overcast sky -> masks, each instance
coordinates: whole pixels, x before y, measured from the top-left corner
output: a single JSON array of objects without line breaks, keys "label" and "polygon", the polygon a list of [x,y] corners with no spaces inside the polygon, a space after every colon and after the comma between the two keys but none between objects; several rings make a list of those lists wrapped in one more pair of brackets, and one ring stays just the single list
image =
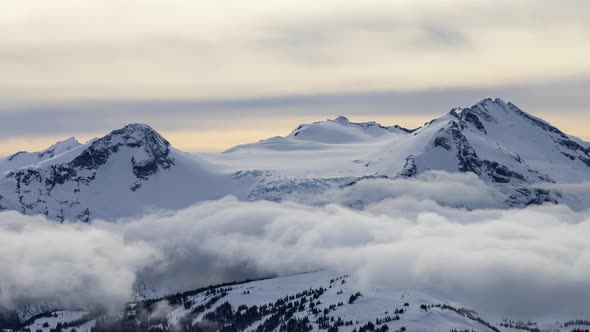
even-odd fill
[{"label": "overcast sky", "polygon": [[183,0],[3,0],[0,21],[0,156],[19,150],[39,150],[59,139],[76,135],[81,141],[133,122],[146,122],[162,132],[175,146],[188,151],[219,151],[240,143],[288,133],[296,124],[343,115],[357,121],[368,120],[414,127],[457,106],[468,106],[488,96],[512,101],[526,111],[546,119],[567,132],[590,140],[590,19],[590,2],[583,0],[561,1],[488,1],[298,0],[202,1]]}]

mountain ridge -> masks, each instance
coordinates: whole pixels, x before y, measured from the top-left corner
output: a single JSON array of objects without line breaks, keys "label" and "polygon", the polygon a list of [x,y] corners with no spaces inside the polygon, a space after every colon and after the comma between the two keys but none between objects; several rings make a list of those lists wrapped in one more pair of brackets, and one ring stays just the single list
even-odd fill
[{"label": "mountain ridge", "polygon": [[[216,189],[214,185],[230,181],[230,175],[221,174],[205,160],[188,155],[173,148],[169,142],[148,125],[140,124],[131,124],[119,129],[115,130],[101,138],[95,139],[59,155],[34,164],[6,171],[0,175],[0,210],[15,210],[27,214],[43,214],[48,217],[62,222],[66,220],[78,220],[86,222],[96,218],[116,219],[122,217],[137,215],[150,208],[180,208],[185,207],[199,200],[220,198],[229,193]],[[198,185],[209,187],[199,191]],[[174,167],[174,173],[167,171]],[[169,190],[173,195],[166,195]],[[150,188],[144,190],[144,185]]]},{"label": "mountain ridge", "polygon": [[[113,219],[140,214],[149,209],[184,207],[204,199],[217,199],[229,194],[245,200],[266,199],[276,201],[314,195],[376,179],[393,181],[402,178],[413,178],[430,171],[476,174],[481,180],[505,194],[509,198],[501,204],[511,207],[548,203],[564,203],[580,210],[580,199],[570,200],[557,191],[532,187],[536,183],[576,183],[590,180],[590,144],[567,134],[543,120],[523,111],[510,102],[487,98],[467,108],[456,108],[416,129],[406,129],[399,126],[384,126],[376,122],[350,122],[346,117],[300,125],[285,137],[277,137],[235,147],[219,155],[195,156],[177,150],[162,136],[149,125],[134,123],[83,144],[71,138],[38,153],[30,153],[33,162],[27,165],[13,164],[13,169],[6,169],[19,154],[0,161],[5,169],[0,175],[0,209],[16,210],[26,214],[43,214],[57,220],[75,219],[87,221],[97,218]],[[112,214],[100,210],[117,207]],[[112,200],[124,198],[128,205]],[[101,204],[96,198],[107,200]]]}]

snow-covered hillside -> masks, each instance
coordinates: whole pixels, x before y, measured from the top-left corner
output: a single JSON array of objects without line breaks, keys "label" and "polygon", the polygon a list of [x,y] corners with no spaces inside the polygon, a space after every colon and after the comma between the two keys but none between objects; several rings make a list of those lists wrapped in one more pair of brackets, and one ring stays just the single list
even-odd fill
[{"label": "snow-covered hillside", "polygon": [[112,331],[257,331],[261,332],[284,331],[450,331],[556,331],[571,331],[576,328],[587,329],[590,322],[587,317],[552,317],[542,321],[531,321],[516,317],[499,317],[482,312],[433,291],[401,289],[391,285],[365,285],[353,276],[328,270],[285,277],[207,287],[189,292],[167,296],[160,299],[129,303],[121,313],[106,314],[99,311],[56,311],[35,317],[23,324],[23,330],[48,332],[60,325],[64,331]]},{"label": "snow-covered hillside", "polygon": [[38,163],[54,157],[82,145],[73,136],[63,141],[57,142],[48,148],[42,151],[30,153],[24,151],[18,152],[4,159],[0,159],[0,173],[11,170]]},{"label": "snow-covered hillside", "polygon": [[413,132],[412,131],[398,126],[387,127],[375,122],[355,123],[349,121],[345,116],[340,116],[335,119],[300,125],[286,137],[276,137],[264,140],[254,144],[239,145],[225,152],[233,152],[258,146],[262,146],[266,149],[275,149],[280,151],[299,150],[308,150],[321,149],[326,144],[340,144],[369,142],[373,143],[377,140],[382,139],[390,139]]},{"label": "snow-covered hillside", "polygon": [[111,219],[139,215],[149,209],[175,209],[182,208],[201,200],[220,198],[229,194],[243,196],[251,184],[250,178],[246,176],[234,180],[232,174],[221,172],[208,162],[175,149],[161,136],[147,125],[132,124],[102,137],[29,165],[6,171],[0,176],[0,208],[20,211],[26,214],[42,214],[61,221],[66,219],[88,221],[95,218]]},{"label": "snow-covered hillside", "polygon": [[[219,156],[211,156],[217,161],[227,161],[241,166],[240,157],[247,166],[263,169],[275,169],[289,175],[312,175],[318,177],[328,177],[337,174],[349,176],[378,175],[409,177],[429,170],[440,170],[452,172],[474,172],[490,183],[525,182],[575,182],[589,179],[590,169],[590,144],[565,134],[549,124],[520,110],[515,105],[499,100],[486,99],[469,108],[457,108],[415,130],[409,130],[398,127],[384,127],[375,123],[353,124],[342,117],[332,120],[300,126],[290,135],[236,147]],[[312,151],[299,151],[301,140],[305,146],[313,143]],[[301,165],[289,167],[296,160],[301,160]],[[289,162],[278,162],[279,158],[289,159]]]},{"label": "snow-covered hillside", "polygon": [[[216,162],[277,171],[286,177],[311,178],[398,178],[411,178],[431,170],[476,173],[483,181],[508,195],[505,206],[522,206],[547,202],[563,202],[577,209],[588,207],[587,202],[555,192],[537,188],[536,183],[578,183],[590,180],[590,144],[564,133],[542,120],[524,112],[514,105],[498,99],[486,99],[469,108],[457,108],[415,130],[398,129],[394,127],[372,126],[371,135],[365,133],[366,124],[352,124],[343,118],[301,126],[286,138],[276,138],[234,148],[219,156],[209,157]],[[328,144],[335,132],[348,131],[363,139],[344,140],[337,144]],[[305,130],[310,130],[314,135],[307,135],[304,140],[294,135]],[[318,134],[324,127],[335,128],[326,131],[326,138]]]},{"label": "snow-covered hillside", "polygon": [[457,108],[415,130],[410,130],[397,126],[386,127],[374,122],[354,123],[343,117],[299,126],[289,135],[238,146],[220,154],[191,155],[174,149],[162,136],[146,125],[132,124],[83,145],[69,138],[39,153],[19,153],[0,161],[0,208],[20,211],[26,214],[44,214],[55,220],[77,219],[84,221],[100,218],[111,220],[123,217],[140,215],[151,209],[178,209],[200,201],[232,195],[244,200],[269,200],[298,199],[305,195],[305,201],[313,201],[310,197],[355,185],[364,180],[377,178],[393,181],[402,178],[414,178],[429,171],[470,172],[505,195],[500,205],[520,207],[532,204],[565,203],[576,209],[590,206],[588,199],[537,186],[545,183],[564,184],[590,181],[590,144],[567,134],[539,119],[502,100],[485,99],[470,108]]}]

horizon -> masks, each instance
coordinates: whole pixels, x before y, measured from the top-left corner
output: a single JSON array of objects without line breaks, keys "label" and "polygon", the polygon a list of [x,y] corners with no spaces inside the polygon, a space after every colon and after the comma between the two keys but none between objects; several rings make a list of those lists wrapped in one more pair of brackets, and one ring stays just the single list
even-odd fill
[{"label": "horizon", "polygon": [[[301,124],[334,119],[339,116],[343,116],[352,122],[365,122],[374,121],[382,125],[389,126],[397,125],[409,129],[415,129],[420,127],[425,123],[448,113],[453,107],[437,115],[433,112],[417,116],[404,114],[389,116],[377,113],[375,117],[359,114],[351,116],[346,114],[340,114],[329,116],[323,119],[317,119],[310,115],[299,117],[293,116],[281,118],[278,128],[276,126],[277,122],[273,122],[275,129],[258,130],[260,123],[258,118],[255,123],[248,123],[249,127],[241,131],[229,125],[226,133],[223,126],[201,131],[185,130],[160,130],[157,125],[151,123],[132,121],[91,133],[69,135],[64,132],[65,136],[19,137],[13,137],[4,140],[5,144],[0,146],[0,157],[7,157],[18,152],[34,152],[41,151],[60,141],[73,137],[78,141],[83,144],[95,138],[100,138],[114,130],[121,128],[128,124],[135,123],[144,123],[153,128],[168,140],[172,146],[180,150],[191,153],[219,153],[241,144],[254,143],[269,138],[279,136],[286,136]],[[511,102],[524,111],[548,122],[565,133],[589,142],[590,136],[580,123],[577,112],[566,116],[547,113],[537,114],[521,107],[510,100],[499,98],[506,102]],[[496,99],[496,97],[486,97],[468,105],[454,106],[458,107],[469,107],[487,98]],[[211,141],[219,142],[221,138],[221,143],[211,144]],[[203,144],[198,144],[203,140],[209,143]]]}]

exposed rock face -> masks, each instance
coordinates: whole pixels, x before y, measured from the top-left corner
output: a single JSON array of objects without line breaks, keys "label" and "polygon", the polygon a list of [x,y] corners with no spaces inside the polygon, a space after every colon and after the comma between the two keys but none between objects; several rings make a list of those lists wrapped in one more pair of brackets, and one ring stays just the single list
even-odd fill
[{"label": "exposed rock face", "polygon": [[[448,116],[429,122],[424,127],[417,130],[417,134],[425,134],[431,126],[442,126],[434,133],[430,146],[417,155],[407,156],[405,164],[398,174],[397,177],[411,177],[430,169],[440,169],[450,171],[455,171],[449,164],[456,163],[456,171],[475,173],[486,182],[504,188],[510,197],[508,205],[518,205],[541,204],[547,202],[557,202],[558,194],[542,190],[535,190],[524,188],[531,184],[542,182],[555,183],[555,179],[542,168],[536,168],[518,153],[526,150],[527,139],[531,141],[533,149],[540,150],[547,149],[558,150],[560,154],[572,161],[579,161],[590,167],[590,150],[553,126],[522,111],[511,103],[506,104],[501,100],[486,99],[469,108],[463,109],[458,108],[451,110]],[[522,137],[523,142],[511,142],[499,135]],[[543,140],[556,147],[548,147],[534,146]],[[497,160],[484,157],[485,155],[500,156]],[[442,159],[447,160],[446,164],[438,161]],[[543,139],[536,139],[538,135]],[[515,143],[513,148],[509,144]],[[441,156],[440,151],[445,151]]]},{"label": "exposed rock face", "polygon": [[132,158],[133,171],[136,176],[141,179],[145,179],[150,175],[155,173],[160,169],[166,169],[173,165],[173,160],[168,159],[170,143],[150,127],[143,124],[130,124],[123,128],[114,131],[102,138],[95,141],[68,165],[73,168],[82,168],[91,170],[95,170],[102,165],[106,163],[112,154],[118,152],[121,147],[137,148],[142,150],[146,153],[141,160],[136,160],[134,155]]},{"label": "exposed rock face", "polygon": [[396,176],[397,177],[404,177],[402,178],[412,177],[416,175],[417,173],[417,168],[416,164],[412,155],[411,155],[406,158],[405,163],[402,169]]},{"label": "exposed rock face", "polygon": [[[50,210],[54,210],[51,216],[63,221],[64,217],[63,213],[64,209],[73,211],[67,215],[73,215],[79,220],[90,221],[91,213],[88,207],[79,207],[80,203],[75,194],[79,192],[82,186],[92,186],[98,172],[115,156],[121,159],[128,159],[128,164],[136,179],[130,190],[136,190],[141,187],[142,181],[146,181],[153,175],[174,165],[174,160],[170,156],[170,143],[150,127],[142,124],[130,124],[90,143],[69,161],[50,163],[42,163],[35,167],[17,169],[7,173],[2,184],[4,188],[13,186],[14,190],[18,198],[18,207],[7,207],[29,214],[41,213],[50,216]],[[57,186],[71,188],[72,195],[56,200],[52,193]],[[42,154],[54,153],[55,148],[46,149]],[[57,207],[52,208],[50,201],[55,201]],[[3,201],[0,196],[0,207]],[[125,149],[125,153],[118,153]]]}]

